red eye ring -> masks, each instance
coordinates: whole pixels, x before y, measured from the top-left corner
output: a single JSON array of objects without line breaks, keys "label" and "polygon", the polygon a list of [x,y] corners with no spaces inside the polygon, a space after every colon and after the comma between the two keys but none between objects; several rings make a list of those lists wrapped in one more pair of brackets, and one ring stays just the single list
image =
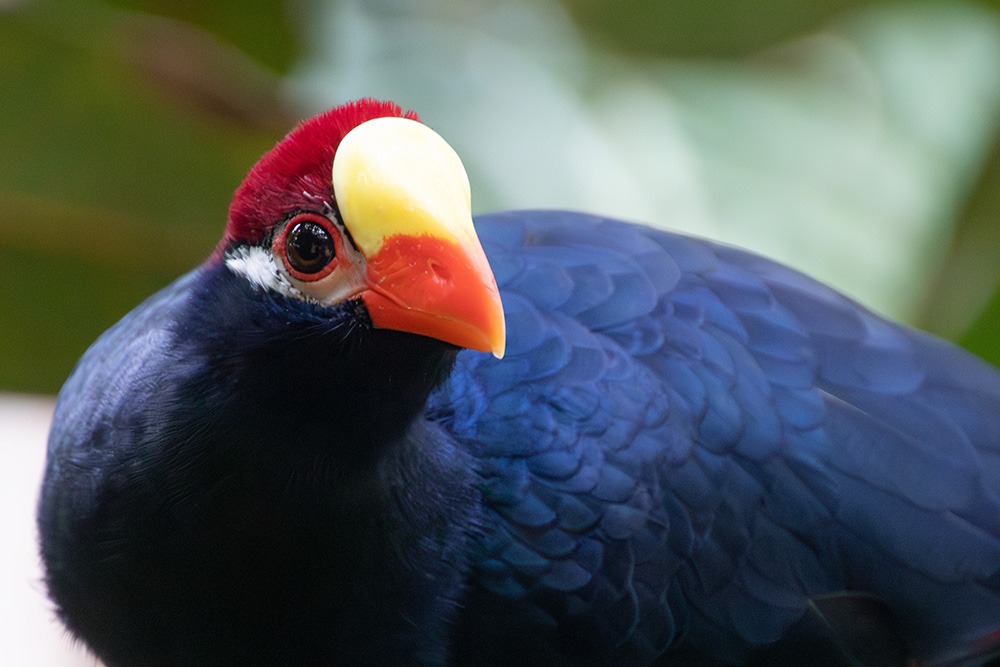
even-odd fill
[{"label": "red eye ring", "polygon": [[338,264],[338,258],[342,251],[342,240],[339,232],[327,217],[316,213],[306,212],[295,215],[287,222],[273,241],[272,252],[281,259],[288,273],[296,279],[307,282],[316,281],[330,274]]}]

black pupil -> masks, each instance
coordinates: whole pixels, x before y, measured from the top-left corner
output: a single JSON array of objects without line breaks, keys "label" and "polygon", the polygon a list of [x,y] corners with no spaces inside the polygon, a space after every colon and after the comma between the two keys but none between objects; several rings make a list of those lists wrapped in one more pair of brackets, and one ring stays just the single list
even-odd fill
[{"label": "black pupil", "polygon": [[334,242],[325,228],[315,222],[305,221],[294,224],[287,234],[285,244],[287,257],[291,267],[297,271],[309,274],[318,272],[328,265],[335,255]]}]

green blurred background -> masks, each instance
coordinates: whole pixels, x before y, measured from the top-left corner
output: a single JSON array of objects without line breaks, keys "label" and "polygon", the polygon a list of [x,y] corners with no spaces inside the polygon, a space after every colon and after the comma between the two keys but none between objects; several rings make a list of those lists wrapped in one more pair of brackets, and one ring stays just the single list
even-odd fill
[{"label": "green blurred background", "polygon": [[300,118],[359,94],[386,96],[412,107],[454,144],[469,166],[476,209],[560,205],[624,216],[747,245],[826,279],[879,310],[955,340],[1000,364],[1000,134],[1000,3],[887,3],[870,0],[589,0],[480,2],[476,0],[293,2],[160,0],[62,1],[0,0],[0,390],[54,393],[90,341],[146,296],[204,259],[220,236],[230,195],[251,164]]}]

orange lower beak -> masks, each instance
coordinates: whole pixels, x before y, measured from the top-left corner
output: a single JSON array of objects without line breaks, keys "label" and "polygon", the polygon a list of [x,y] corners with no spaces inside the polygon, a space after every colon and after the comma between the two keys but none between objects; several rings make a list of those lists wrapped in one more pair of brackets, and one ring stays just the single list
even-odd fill
[{"label": "orange lower beak", "polygon": [[435,237],[396,235],[385,240],[381,249],[367,261],[368,289],[361,294],[375,327],[404,331],[431,337],[465,348],[492,352],[498,357],[502,356],[505,342],[505,327],[500,297],[491,271],[481,250],[470,252],[456,243]]}]

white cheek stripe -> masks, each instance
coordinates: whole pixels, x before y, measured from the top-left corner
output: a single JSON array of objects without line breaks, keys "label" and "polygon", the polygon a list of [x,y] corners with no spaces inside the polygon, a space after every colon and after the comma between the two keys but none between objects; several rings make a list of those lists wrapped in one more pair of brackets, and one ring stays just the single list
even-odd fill
[{"label": "white cheek stripe", "polygon": [[256,287],[273,291],[288,297],[303,299],[304,295],[289,282],[275,262],[271,252],[263,248],[255,246],[241,246],[226,255],[225,262],[228,268],[235,273],[243,276],[251,282]]}]

